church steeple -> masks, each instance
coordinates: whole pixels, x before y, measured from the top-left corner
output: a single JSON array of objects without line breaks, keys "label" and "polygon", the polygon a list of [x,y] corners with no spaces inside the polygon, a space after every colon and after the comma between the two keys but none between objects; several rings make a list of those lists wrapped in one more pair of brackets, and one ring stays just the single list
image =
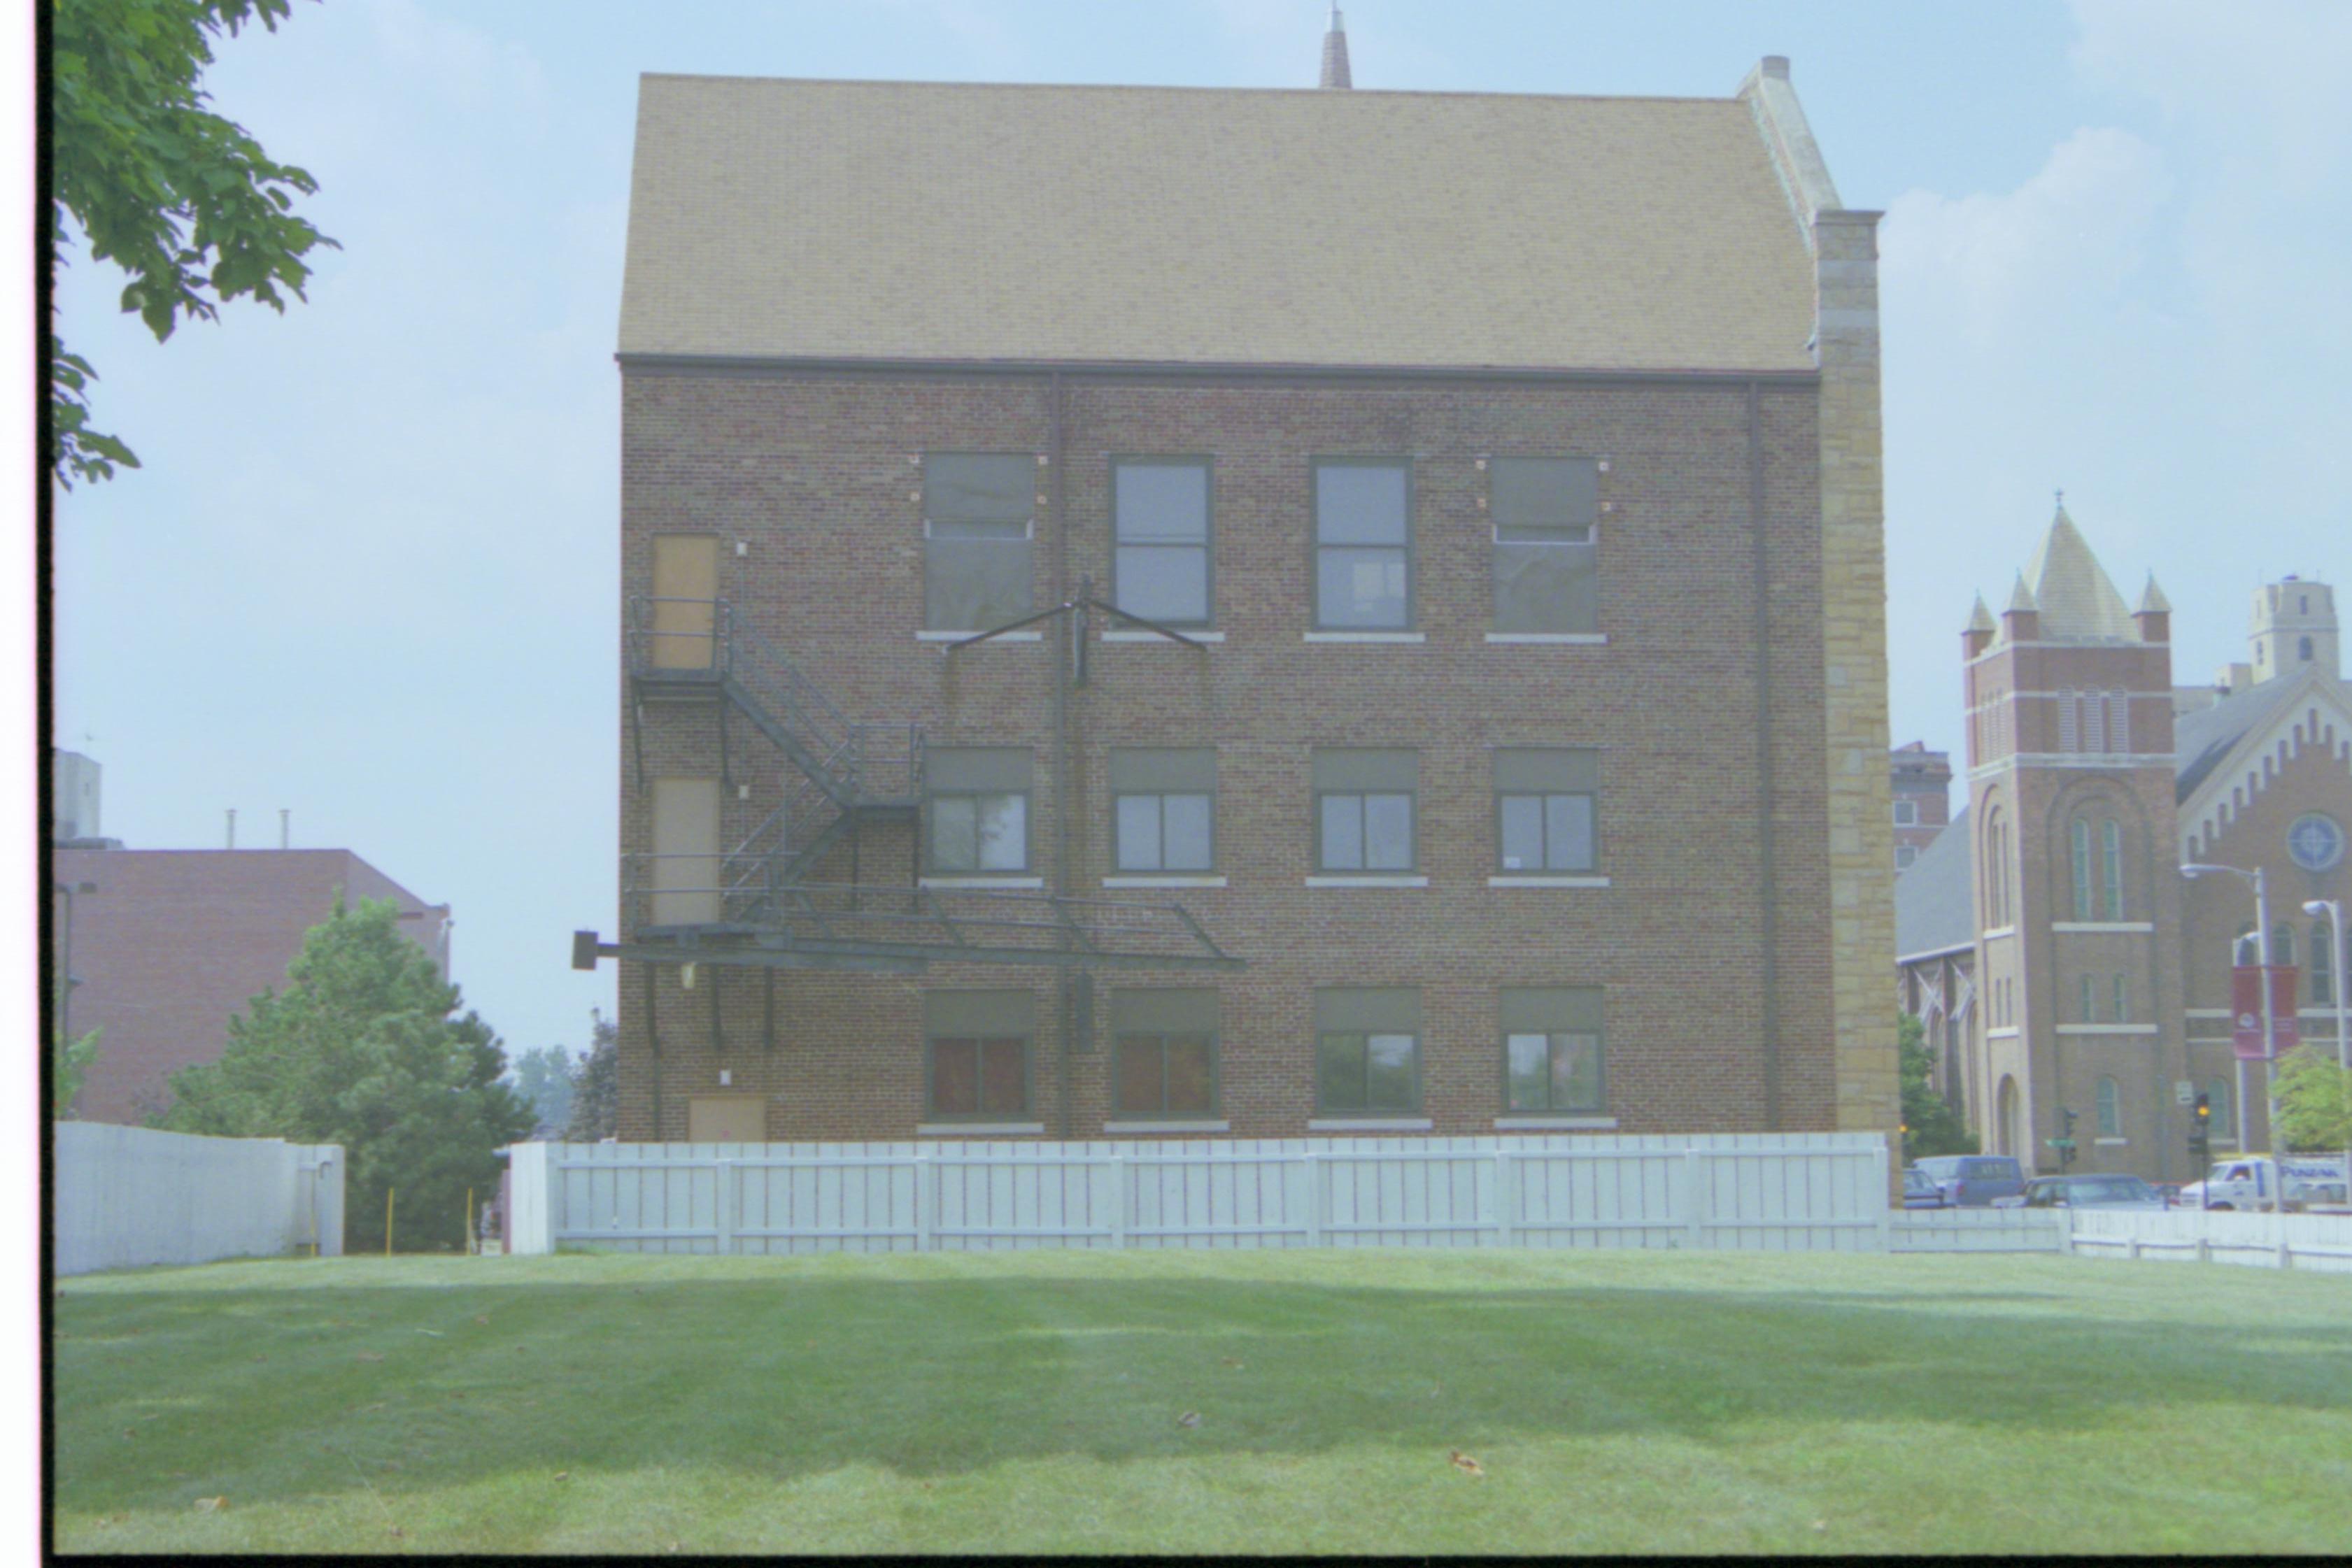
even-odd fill
[{"label": "church steeple", "polygon": [[1319,88],[1327,89],[1349,89],[1352,85],[1349,55],[1342,15],[1335,0],[1330,10],[1329,27],[1323,43]]}]

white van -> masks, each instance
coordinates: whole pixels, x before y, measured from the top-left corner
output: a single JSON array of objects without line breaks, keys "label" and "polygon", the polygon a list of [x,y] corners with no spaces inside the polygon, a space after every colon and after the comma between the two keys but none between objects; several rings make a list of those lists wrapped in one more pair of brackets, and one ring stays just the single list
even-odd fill
[{"label": "white van", "polygon": [[[2187,1207],[2264,1212],[2271,1210],[2279,1189],[2279,1166],[2269,1155],[2254,1155],[2216,1161],[2203,1182],[2189,1184],[2181,1190],[2179,1203]],[[2315,1206],[2334,1207],[2346,1202],[2347,1176],[2345,1156],[2338,1155],[2289,1155],[2284,1159],[2284,1208],[2294,1211]]]}]

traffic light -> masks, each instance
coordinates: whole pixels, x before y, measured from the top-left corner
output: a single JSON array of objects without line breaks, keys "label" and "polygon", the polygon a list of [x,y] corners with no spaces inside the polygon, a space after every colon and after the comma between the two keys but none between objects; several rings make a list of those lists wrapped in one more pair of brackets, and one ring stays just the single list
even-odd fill
[{"label": "traffic light", "polygon": [[2211,1109],[2209,1096],[2201,1092],[2196,1095],[2189,1137],[2191,1163],[2200,1173],[2210,1155],[2210,1126]]},{"label": "traffic light", "polygon": [[2058,1112],[2062,1125],[2060,1136],[2048,1140],[2048,1145],[2058,1152],[2062,1172],[2070,1167],[2074,1156],[2075,1141],[2073,1135],[2074,1125],[2078,1118],[2077,1113],[2062,1106]]}]

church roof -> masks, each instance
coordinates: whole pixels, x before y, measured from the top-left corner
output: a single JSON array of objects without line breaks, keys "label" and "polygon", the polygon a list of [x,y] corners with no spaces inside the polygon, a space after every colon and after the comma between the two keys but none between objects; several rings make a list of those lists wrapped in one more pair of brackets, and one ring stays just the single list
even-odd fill
[{"label": "church roof", "polygon": [[1971,946],[1976,938],[1971,886],[1970,829],[1965,814],[1947,826],[1920,853],[1912,865],[1897,873],[1895,887],[1897,955],[1903,958]]},{"label": "church roof", "polygon": [[649,74],[641,78],[618,348],[623,355],[854,360],[1811,372],[1815,263],[1746,99],[772,79]]},{"label": "church roof", "polygon": [[2264,727],[2298,695],[2305,695],[2319,674],[2315,669],[2255,684],[2224,697],[2212,706],[2175,718],[2176,801],[2185,801],[2250,732]]},{"label": "church roof", "polygon": [[2062,505],[2023,572],[2041,613],[2039,638],[2043,641],[2139,642],[2128,608]]}]

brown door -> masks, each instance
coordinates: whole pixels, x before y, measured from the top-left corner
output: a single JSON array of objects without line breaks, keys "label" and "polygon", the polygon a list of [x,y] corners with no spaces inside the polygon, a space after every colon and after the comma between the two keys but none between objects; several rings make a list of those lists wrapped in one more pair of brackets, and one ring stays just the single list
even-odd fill
[{"label": "brown door", "polygon": [[757,1095],[690,1096],[688,1109],[688,1141],[692,1143],[761,1143],[766,1141],[765,1097]]},{"label": "brown door", "polygon": [[674,534],[655,536],[654,586],[651,661],[656,669],[710,669],[714,660],[719,542],[717,536]]},{"label": "brown door", "polygon": [[657,778],[653,781],[654,854],[650,882],[653,890],[651,921],[657,925],[715,924],[720,917],[720,788],[716,778]]}]

